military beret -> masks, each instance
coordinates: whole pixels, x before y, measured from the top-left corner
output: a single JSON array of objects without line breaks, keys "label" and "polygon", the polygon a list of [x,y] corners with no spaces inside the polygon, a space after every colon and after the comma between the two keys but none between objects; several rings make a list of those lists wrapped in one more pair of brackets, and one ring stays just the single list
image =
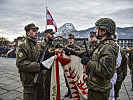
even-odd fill
[{"label": "military beret", "polygon": [[90,37],[93,36],[91,37],[96,37],[96,32],[92,31],[91,33],[90,31]]},{"label": "military beret", "polygon": [[55,34],[55,32],[53,32],[53,29],[47,29],[46,28],[45,33]]},{"label": "military beret", "polygon": [[68,35],[68,39],[74,39],[74,35],[70,34]]},{"label": "military beret", "polygon": [[32,23],[27,25],[24,27],[24,28],[26,32],[30,29],[35,29],[39,30],[40,29],[36,26],[34,26],[36,25]]}]

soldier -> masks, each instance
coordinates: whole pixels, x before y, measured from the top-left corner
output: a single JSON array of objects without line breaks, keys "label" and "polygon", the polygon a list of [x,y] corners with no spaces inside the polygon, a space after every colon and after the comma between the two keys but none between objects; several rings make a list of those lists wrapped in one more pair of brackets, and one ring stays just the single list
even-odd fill
[{"label": "soldier", "polygon": [[[39,47],[40,45],[41,56],[43,54],[43,50],[45,47],[46,46],[48,48],[46,52],[45,53],[44,61],[45,60],[46,60],[51,57],[55,55],[55,52],[51,52],[51,50],[50,52],[51,48],[54,48],[53,37],[54,39],[54,34],[53,29],[49,29],[45,30],[45,37],[44,42],[40,43]],[[51,77],[51,69],[46,68],[44,64],[44,68],[43,68],[46,72],[45,76],[42,77],[45,79],[43,83],[44,89],[44,99],[42,100],[50,100],[50,91]]]},{"label": "soldier", "polygon": [[132,48],[129,52],[128,61],[128,65],[130,70],[131,78],[132,86],[131,90],[133,91],[133,50]]},{"label": "soldier", "polygon": [[[80,46],[79,48],[78,46],[74,44],[75,38],[74,40],[74,35],[70,34],[69,33],[68,40],[68,44],[64,46],[67,47],[68,47],[75,51],[79,51],[80,50]],[[66,87],[68,88],[68,92],[65,94],[65,98],[66,97],[72,98],[72,95],[67,81],[65,74],[64,74],[66,85]],[[69,54],[69,52],[68,51],[70,50],[66,50],[65,52],[68,56]],[[67,52],[68,52],[68,53],[67,54]]]},{"label": "soldier", "polygon": [[90,38],[89,49],[94,49],[97,45],[98,44],[96,36],[96,32],[92,31],[91,33],[90,31]]},{"label": "soldier", "polygon": [[118,96],[119,98],[119,91],[121,87],[122,83],[127,75],[127,59],[125,53],[121,50],[120,50],[122,58],[121,64],[119,68],[117,68],[117,78],[115,86],[114,84],[115,96],[115,100],[117,99]]},{"label": "soldier", "polygon": [[79,48],[78,46],[74,44],[75,40],[74,35],[70,34],[69,33],[68,40],[68,44],[64,47],[68,47],[71,48],[75,51],[79,51],[80,50],[80,46]]},{"label": "soldier", "polygon": [[110,81],[113,76],[116,69],[115,70],[116,65],[116,61],[118,54],[119,48],[117,44],[116,44],[111,36],[115,34],[116,28],[115,22],[111,19],[107,18],[100,18],[96,23],[96,33],[97,37],[100,41],[100,42],[96,48],[94,49],[90,60],[87,64],[88,70],[87,70],[89,74],[88,77],[88,82],[87,80],[88,88],[88,100],[107,100],[109,99],[110,89],[112,88],[111,83]]},{"label": "soldier", "polygon": [[26,36],[26,41],[25,41],[21,44],[19,46],[17,53],[16,64],[18,68],[20,76],[20,80],[21,79],[24,90],[23,91],[23,100],[45,100],[43,99],[44,97],[44,93],[42,85],[38,84],[35,84],[34,81],[34,77],[35,73],[40,71],[40,64],[36,62],[37,58],[37,56],[40,52],[40,50],[36,40],[38,35],[38,30],[39,28],[32,23],[27,25],[26,25],[24,29],[25,29],[27,37]]}]

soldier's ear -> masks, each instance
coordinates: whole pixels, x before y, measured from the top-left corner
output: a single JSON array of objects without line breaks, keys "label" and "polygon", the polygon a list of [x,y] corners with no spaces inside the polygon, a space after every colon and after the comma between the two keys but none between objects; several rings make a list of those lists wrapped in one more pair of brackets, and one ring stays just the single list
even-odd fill
[{"label": "soldier's ear", "polygon": [[47,37],[47,33],[45,33],[45,37]]},{"label": "soldier's ear", "polygon": [[105,35],[107,32],[107,30],[102,30]]},{"label": "soldier's ear", "polygon": [[29,36],[30,34],[29,30],[28,32],[27,30],[26,35]]}]

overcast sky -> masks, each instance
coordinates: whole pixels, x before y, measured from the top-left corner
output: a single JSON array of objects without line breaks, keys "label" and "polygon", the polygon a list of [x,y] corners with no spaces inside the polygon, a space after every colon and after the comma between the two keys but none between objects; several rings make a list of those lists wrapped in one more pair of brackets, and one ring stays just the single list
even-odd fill
[{"label": "overcast sky", "polygon": [[97,19],[104,17],[108,17],[113,19],[116,23],[117,27],[126,27],[133,26],[133,0],[0,0],[0,37],[8,37],[10,41],[19,36],[21,36],[25,35],[24,26],[30,23],[34,23],[40,28],[40,32],[45,30],[46,20],[46,7],[47,5],[48,9],[52,15],[56,23],[58,28],[64,24],[67,23],[73,23],[73,24],[77,30],[84,30],[88,28],[93,27]]}]

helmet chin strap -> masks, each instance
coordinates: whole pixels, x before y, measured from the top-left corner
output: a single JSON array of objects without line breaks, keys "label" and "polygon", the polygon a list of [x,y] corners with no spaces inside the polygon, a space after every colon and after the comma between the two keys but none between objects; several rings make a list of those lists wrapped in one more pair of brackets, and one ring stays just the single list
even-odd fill
[{"label": "helmet chin strap", "polygon": [[98,32],[98,36],[97,34],[96,38],[99,39],[102,37],[106,36],[110,36],[110,34],[107,34],[109,33],[99,35],[99,29]]}]

